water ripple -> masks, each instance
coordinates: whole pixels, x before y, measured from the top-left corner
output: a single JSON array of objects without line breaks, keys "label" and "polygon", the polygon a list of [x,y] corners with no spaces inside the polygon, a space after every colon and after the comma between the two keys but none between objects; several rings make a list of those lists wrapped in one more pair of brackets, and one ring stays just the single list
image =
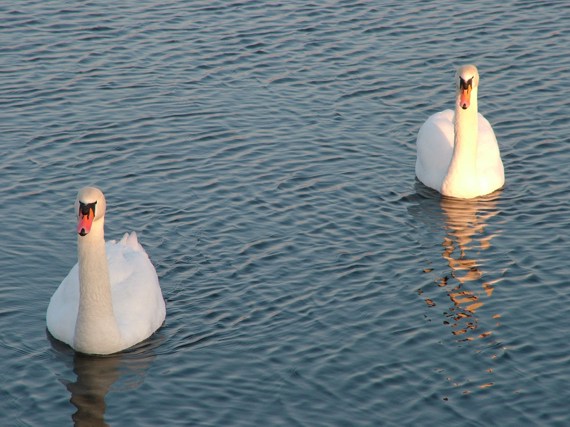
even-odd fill
[{"label": "water ripple", "polygon": [[[388,2],[381,5],[357,0],[260,4],[252,1],[174,2],[67,3],[29,0],[0,5],[0,41],[3,47],[0,102],[2,219],[0,345],[2,349],[0,417],[18,425],[65,425],[74,420],[122,425],[419,425],[429,418],[438,424],[491,425],[567,425],[569,353],[561,314],[569,303],[566,266],[568,213],[568,99],[563,84],[569,77],[570,10],[562,3],[480,1],[475,4]],[[106,232],[110,239],[135,229],[156,266],[167,302],[168,317],[159,334],[127,354],[99,361],[82,358],[46,339],[44,317],[49,297],[76,260],[72,205],[78,187],[94,183],[104,188],[109,206]],[[490,197],[456,205],[414,182],[415,137],[422,122],[432,113],[451,106],[453,67],[464,62],[476,62],[481,72],[480,109],[493,125],[500,144],[507,177],[506,188]],[[94,399],[85,407],[85,392]]]}]

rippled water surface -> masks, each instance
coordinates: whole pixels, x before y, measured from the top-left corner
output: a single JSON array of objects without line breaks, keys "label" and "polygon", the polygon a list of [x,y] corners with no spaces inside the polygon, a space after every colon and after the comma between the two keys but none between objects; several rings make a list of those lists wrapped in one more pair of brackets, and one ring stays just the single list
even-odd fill
[{"label": "rippled water surface", "polygon": [[[358,0],[263,2],[248,1],[186,2],[7,1],[0,4],[0,272],[0,417],[2,426],[110,425],[167,426],[569,425],[570,342],[568,338],[570,177],[570,9],[564,2],[482,1],[462,5],[445,2],[371,2]],[[124,231],[135,230],[156,267],[167,304],[167,319],[162,329],[148,341],[123,354],[104,358],[84,357],[50,339],[44,325],[49,298],[77,259],[73,204],[77,190],[86,183],[101,186],[108,199],[106,237],[119,238]],[[415,135],[428,115],[452,106],[454,66],[468,62],[477,63],[481,74],[479,109],[493,125],[501,147],[507,182],[504,190],[473,202],[444,200],[414,181]]]}]

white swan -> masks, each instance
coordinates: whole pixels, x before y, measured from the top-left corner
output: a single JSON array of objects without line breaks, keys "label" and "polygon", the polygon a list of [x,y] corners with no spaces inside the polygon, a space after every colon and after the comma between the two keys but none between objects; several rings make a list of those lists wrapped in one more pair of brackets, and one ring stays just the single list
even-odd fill
[{"label": "white swan", "polygon": [[75,204],[75,211],[78,217],[78,263],[74,266],[53,295],[48,306],[46,319],[49,332],[57,339],[66,343],[79,352],[90,354],[110,354],[126,349],[147,338],[161,326],[165,318],[165,304],[155,270],[146,253],[138,241],[135,233],[127,234],[118,242],[104,240],[104,219],[106,203],[103,193],[98,188],[86,187],[79,191]]},{"label": "white swan", "polygon": [[420,128],[417,139],[416,177],[425,185],[438,191],[443,195],[461,198],[471,198],[491,193],[504,185],[504,171],[498,144],[492,128],[488,121],[478,112],[477,99],[479,76],[477,69],[474,65],[467,65],[459,68],[456,75],[456,88],[455,113],[450,109],[432,115]]}]

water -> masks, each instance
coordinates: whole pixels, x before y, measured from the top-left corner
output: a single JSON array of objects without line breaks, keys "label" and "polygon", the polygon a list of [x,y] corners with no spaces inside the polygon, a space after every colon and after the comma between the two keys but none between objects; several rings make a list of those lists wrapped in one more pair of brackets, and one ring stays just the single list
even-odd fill
[{"label": "water", "polygon": [[[570,8],[562,2],[479,2],[471,4],[348,1],[263,3],[247,2],[5,2],[0,8],[0,105],[0,192],[1,202],[0,249],[0,417],[4,426],[122,425],[266,426],[425,425],[568,425],[569,415],[570,348],[565,317],[570,300],[568,279],[569,155]],[[50,339],[45,330],[45,312],[52,293],[76,261],[73,204],[77,190],[86,183],[101,186],[108,199],[107,238],[135,229],[156,267],[167,303],[166,324],[152,339],[119,356],[89,359]],[[414,181],[415,135],[427,116],[452,105],[454,66],[473,61],[481,70],[480,110],[493,125],[501,147],[507,182],[505,189],[486,198],[460,203],[441,199]]]}]

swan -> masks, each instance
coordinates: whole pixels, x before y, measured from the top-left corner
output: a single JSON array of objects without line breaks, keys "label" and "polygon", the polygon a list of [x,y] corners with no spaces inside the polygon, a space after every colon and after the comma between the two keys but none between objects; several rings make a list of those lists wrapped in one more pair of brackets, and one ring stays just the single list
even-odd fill
[{"label": "swan", "polygon": [[466,65],[458,68],[455,79],[456,89],[455,112],[447,110],[431,115],[420,128],[417,138],[417,156],[415,170],[417,178],[425,185],[438,191],[445,196],[468,199],[491,193],[504,185],[504,170],[497,141],[491,125],[478,111],[477,99],[479,76],[477,68],[473,65]]},{"label": "swan", "polygon": [[53,337],[67,344],[80,353],[103,355],[115,353],[128,348],[152,335],[164,322],[166,313],[165,304],[155,269],[138,240],[135,232],[125,234],[119,242],[104,240],[104,222],[106,203],[104,195],[98,188],[88,187],[79,190],[75,204],[75,210],[78,220],[78,261],[51,297],[46,316],[47,328]]}]

